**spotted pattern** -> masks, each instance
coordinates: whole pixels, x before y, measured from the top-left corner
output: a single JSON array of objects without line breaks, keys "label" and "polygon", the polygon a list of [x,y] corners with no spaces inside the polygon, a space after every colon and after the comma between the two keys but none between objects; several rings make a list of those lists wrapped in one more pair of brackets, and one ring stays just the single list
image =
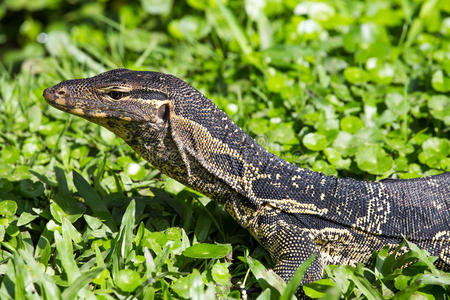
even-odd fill
[{"label": "spotted pattern", "polygon": [[[49,103],[59,109],[80,116],[107,128],[115,133],[152,164],[168,175],[217,201],[268,250],[275,263],[275,270],[283,279],[288,280],[299,265],[313,253],[318,255],[306,274],[305,283],[321,278],[324,264],[346,264],[368,263],[373,252],[386,245],[397,246],[405,237],[439,258],[437,265],[444,269],[450,269],[450,173],[410,180],[385,180],[378,183],[337,178],[297,167],[268,152],[244,132],[210,101],[188,84],[173,76],[159,73],[119,69],[100,74],[91,78],[65,81],[44,91],[44,96]],[[162,104],[168,107],[167,117],[162,118],[158,112]],[[109,96],[112,90],[122,93],[113,95],[117,100]]]}]

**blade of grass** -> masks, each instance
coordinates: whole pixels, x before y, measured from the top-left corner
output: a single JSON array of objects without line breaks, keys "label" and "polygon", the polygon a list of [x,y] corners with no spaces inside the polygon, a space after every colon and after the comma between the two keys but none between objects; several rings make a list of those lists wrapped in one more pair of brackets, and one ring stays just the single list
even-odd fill
[{"label": "blade of grass", "polygon": [[437,276],[439,275],[439,272],[434,265],[429,259],[429,254],[426,253],[425,250],[419,249],[415,244],[408,241],[406,241],[408,245],[408,246],[411,250],[412,251],[417,254],[417,258],[422,262],[426,264],[433,274]]},{"label": "blade of grass", "polygon": [[120,266],[127,257],[130,252],[131,252],[133,243],[134,242],[133,237],[133,232],[135,220],[135,200],[131,200],[126,210],[122,219],[118,236],[115,244],[114,249],[111,253],[111,255],[119,258],[118,262]]},{"label": "blade of grass", "polygon": [[314,253],[298,267],[293,276],[288,283],[285,288],[281,295],[280,300],[287,300],[291,299],[294,294],[296,293],[297,289],[299,289],[300,285],[305,273],[314,260],[316,256],[316,254]]},{"label": "blade of grass", "polygon": [[73,176],[74,184],[76,187],[79,194],[85,199],[86,203],[92,210],[99,217],[104,219],[108,227],[113,231],[117,231],[117,227],[110,213],[105,204],[102,200],[98,194],[80,174],[73,170]]},{"label": "blade of grass", "polygon": [[19,253],[15,253],[14,256],[14,266],[15,272],[14,293],[14,298],[18,300],[26,300],[25,291],[25,265],[23,259],[17,254]]},{"label": "blade of grass", "polygon": [[373,287],[368,280],[363,277],[359,276],[358,276],[350,269],[346,268],[347,277],[350,278],[361,291],[367,299],[372,300],[379,300],[383,299],[383,298],[379,292],[375,289]]},{"label": "blade of grass", "polygon": [[44,273],[42,268],[32,256],[23,250],[19,250],[19,254],[24,260],[26,264],[32,275],[33,279],[41,285],[41,292],[44,299],[49,299],[54,300],[61,299],[59,290],[57,286],[53,280],[45,273]]},{"label": "blade of grass", "polygon": [[68,238],[72,241],[77,244],[81,242],[82,241],[82,237],[81,235],[72,224],[73,223],[70,223],[68,219],[62,216],[61,215],[62,223],[62,227],[63,235],[66,234]]},{"label": "blade of grass", "polygon": [[252,52],[252,50],[248,42],[244,32],[237,21],[236,18],[229,8],[228,8],[224,5],[223,5],[221,0],[216,0],[215,2],[219,9],[221,13],[227,22],[234,37],[242,50],[243,53],[247,55]]},{"label": "blade of grass", "polygon": [[251,271],[257,280],[260,281],[262,280],[266,282],[281,293],[283,292],[286,287],[286,285],[284,281],[271,270],[267,270],[259,261],[247,255],[246,259]]},{"label": "blade of grass", "polygon": [[74,283],[62,293],[62,299],[66,299],[68,300],[75,299],[77,296],[80,290],[81,290],[93,279],[105,269],[101,266],[100,268],[96,268],[87,272],[85,272],[79,276],[75,279]]},{"label": "blade of grass", "polygon": [[80,276],[79,270],[73,257],[72,246],[70,240],[68,241],[62,237],[58,231],[54,231],[55,244],[58,256],[61,261],[61,264],[67,276],[69,283],[73,283],[76,278]]},{"label": "blade of grass", "polygon": [[128,206],[123,217],[122,222],[120,228],[120,233],[122,237],[121,248],[121,255],[124,259],[128,255],[132,248],[133,240],[133,232],[135,220],[135,202],[133,199]]}]

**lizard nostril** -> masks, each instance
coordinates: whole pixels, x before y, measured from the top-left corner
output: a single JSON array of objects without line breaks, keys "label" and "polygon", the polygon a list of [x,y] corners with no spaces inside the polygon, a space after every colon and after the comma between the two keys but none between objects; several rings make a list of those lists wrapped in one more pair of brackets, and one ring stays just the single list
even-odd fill
[{"label": "lizard nostril", "polygon": [[62,96],[63,94],[64,96],[65,92],[64,90],[61,90],[57,92],[57,94]]}]

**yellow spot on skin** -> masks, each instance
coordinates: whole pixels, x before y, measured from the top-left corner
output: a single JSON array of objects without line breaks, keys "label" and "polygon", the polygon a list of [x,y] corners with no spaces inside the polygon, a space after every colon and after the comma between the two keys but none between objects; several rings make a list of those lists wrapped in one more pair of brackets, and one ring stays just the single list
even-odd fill
[{"label": "yellow spot on skin", "polygon": [[131,121],[131,118],[129,117],[122,117],[123,120],[127,121]]},{"label": "yellow spot on skin", "polygon": [[66,103],[66,100],[63,98],[57,98],[55,101],[55,103],[59,105],[63,105],[63,107]]},{"label": "yellow spot on skin", "polygon": [[98,118],[105,118],[107,117],[106,113],[102,112],[96,112],[98,113],[94,113],[93,116],[93,117]]},{"label": "yellow spot on skin", "polygon": [[71,110],[70,109],[70,113],[77,115],[82,116],[84,115],[84,111],[82,109],[76,108]]}]

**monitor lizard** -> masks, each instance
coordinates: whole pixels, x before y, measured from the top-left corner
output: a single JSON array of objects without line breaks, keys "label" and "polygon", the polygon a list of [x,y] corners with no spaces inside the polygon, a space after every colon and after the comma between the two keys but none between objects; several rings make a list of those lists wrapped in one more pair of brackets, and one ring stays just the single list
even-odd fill
[{"label": "monitor lizard", "polygon": [[242,226],[247,229],[270,254],[275,264],[274,271],[286,281],[290,279],[300,264],[315,252],[316,258],[307,271],[302,284],[321,279],[324,264],[345,264],[368,263],[374,251],[386,245],[398,245],[405,237],[439,258],[436,264],[444,270],[450,270],[450,173],[409,180],[360,181],[349,178],[339,178],[302,168],[288,162],[267,151],[241,129],[222,111],[212,102],[187,83],[171,75],[154,72],[117,69],[89,78],[64,81],[44,91],[44,96],[47,102],[58,109],[84,118],[107,128],[125,141],[139,154],[162,172],[218,202]]}]

